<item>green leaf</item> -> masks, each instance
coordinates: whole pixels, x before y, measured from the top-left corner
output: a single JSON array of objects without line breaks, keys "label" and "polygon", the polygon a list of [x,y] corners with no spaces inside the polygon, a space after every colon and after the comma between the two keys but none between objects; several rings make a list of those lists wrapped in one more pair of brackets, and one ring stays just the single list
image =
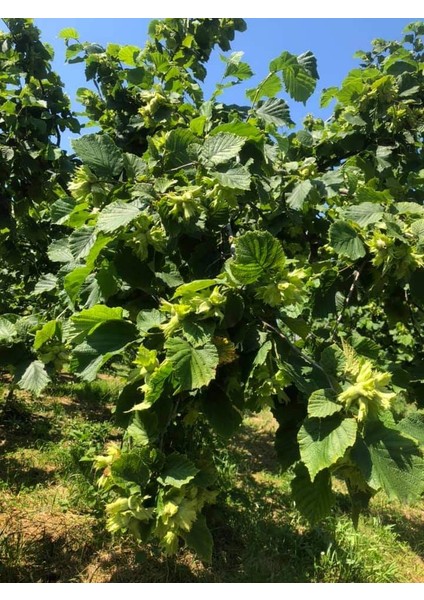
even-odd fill
[{"label": "green leaf", "polygon": [[314,144],[314,139],[312,135],[309,131],[305,130],[299,130],[296,135],[296,137],[302,146],[303,146],[307,148],[312,148]]},{"label": "green leaf", "polygon": [[246,95],[252,103],[258,102],[261,98],[266,97],[273,98],[281,91],[282,87],[282,83],[280,77],[274,73],[270,73],[257,87],[252,89],[246,90]]},{"label": "green leaf", "polygon": [[47,252],[49,259],[53,262],[58,262],[65,263],[74,262],[74,258],[71,251],[69,247],[69,239],[62,239],[53,241],[49,246]]},{"label": "green leaf", "polygon": [[409,414],[397,424],[397,427],[401,433],[405,433],[409,436],[411,436],[417,440],[421,446],[424,446],[424,413],[416,411]]},{"label": "green leaf", "polygon": [[288,105],[283,99],[275,98],[271,98],[267,100],[256,109],[256,113],[265,123],[269,123],[277,126],[277,127],[286,125],[291,126],[295,124],[290,117],[290,110]]},{"label": "green leaf", "polygon": [[269,277],[270,271],[281,268],[284,264],[285,258],[281,243],[267,231],[252,231],[240,236],[237,241],[236,248],[235,257],[230,264],[231,272],[241,284],[251,284],[257,281],[262,277]]},{"label": "green leaf", "polygon": [[60,326],[56,320],[51,320],[44,324],[42,328],[36,332],[35,338],[33,346],[35,350],[38,350],[45,342],[49,341],[55,337],[59,329],[60,332]]},{"label": "green leaf", "polygon": [[50,380],[45,369],[44,365],[41,361],[35,360],[29,365],[18,382],[19,388],[29,391],[38,397]]},{"label": "green leaf", "polygon": [[129,204],[119,200],[108,205],[100,212],[97,224],[97,229],[103,232],[108,233],[113,232],[119,228],[127,225],[140,215],[140,210],[132,204]]},{"label": "green leaf", "polygon": [[199,389],[209,384],[211,380],[215,377],[215,372],[219,361],[217,349],[212,343],[208,343],[201,347],[194,347],[186,340],[179,337],[167,339],[165,346],[167,350],[167,357],[174,368],[173,375],[181,391]]},{"label": "green leaf", "polygon": [[424,215],[424,206],[414,202],[397,202],[395,206],[396,211],[400,214],[412,214],[422,216]]},{"label": "green leaf", "polygon": [[150,406],[156,402],[161,396],[165,388],[165,385],[173,372],[173,366],[171,362],[165,360],[152,374],[149,380],[147,390],[145,394],[144,403],[143,405],[137,405],[134,409],[140,410],[144,409],[148,406]]},{"label": "green leaf", "polygon": [[183,455],[176,452],[169,455],[166,460],[165,465],[160,476],[158,477],[158,481],[163,485],[179,488],[193,480],[199,471],[191,461],[184,455]]},{"label": "green leaf", "polygon": [[242,137],[229,133],[219,133],[213,136],[209,136],[205,141],[199,157],[202,162],[206,164],[216,165],[227,162],[238,155],[246,140]]},{"label": "green leaf", "polygon": [[13,339],[17,334],[16,328],[13,323],[12,323],[3,317],[0,316],[0,342],[5,342],[7,343],[13,340]]},{"label": "green leaf", "polygon": [[298,434],[298,440],[301,459],[307,468],[313,482],[318,473],[324,469],[328,468],[335,464],[337,460],[343,457],[347,449],[351,447],[355,443],[357,431],[357,422],[354,418],[341,419],[335,416],[323,419],[310,418],[306,419]]},{"label": "green leaf", "polygon": [[111,137],[105,134],[90,134],[77,139],[72,140],[72,146],[78,157],[82,160],[84,164],[90,167],[98,176],[107,178],[116,177],[122,172],[124,166],[123,157],[123,152],[116,146]]},{"label": "green leaf", "polygon": [[356,223],[362,227],[379,222],[384,219],[384,210],[381,205],[371,202],[363,202],[359,204],[350,206],[343,210],[343,217]]},{"label": "green leaf", "polygon": [[139,47],[130,45],[125,45],[120,48],[118,55],[119,60],[128,65],[133,67],[137,65],[136,57],[140,54],[141,51]]},{"label": "green leaf", "polygon": [[198,141],[196,136],[189,130],[185,128],[176,128],[168,133],[165,144],[166,156],[165,165],[167,169],[182,167],[184,165],[189,164],[194,160],[189,151],[190,146],[194,143]]},{"label": "green leaf", "polygon": [[79,334],[81,333],[90,334],[101,324],[108,321],[123,320],[124,318],[124,310],[120,307],[109,307],[99,304],[72,315],[71,320],[73,324],[73,331]]},{"label": "green leaf", "polygon": [[364,439],[358,440],[351,454],[352,458],[358,465],[369,485],[376,490],[383,489],[390,499],[396,499],[407,502],[419,499],[424,490],[424,460],[417,443],[402,434],[397,430],[385,427],[378,421],[366,428]]},{"label": "green leaf", "polygon": [[77,261],[83,258],[87,257],[96,240],[95,227],[84,226],[80,228],[73,231],[69,239],[69,248],[72,254],[73,258]]},{"label": "green leaf", "polygon": [[85,281],[89,275],[92,270],[88,267],[78,267],[66,275],[64,279],[64,288],[70,299],[74,304],[78,296]]},{"label": "green leaf", "polygon": [[334,496],[332,492],[330,471],[327,469],[320,471],[312,483],[307,469],[300,463],[295,470],[295,476],[291,482],[291,488],[296,507],[303,516],[309,521],[312,526],[322,519],[330,514],[331,508],[334,502]]},{"label": "green leaf", "polygon": [[142,451],[136,449],[129,452],[123,452],[119,458],[112,463],[111,468],[111,473],[114,480],[118,483],[123,483],[124,485],[128,482],[134,483],[137,485],[145,486],[149,479],[150,471],[144,460]]},{"label": "green leaf", "polygon": [[198,292],[216,285],[220,281],[216,279],[201,279],[199,280],[195,280],[185,284],[180,285],[176,290],[173,296],[173,300],[180,297],[187,297],[189,298],[193,296]]},{"label": "green leaf", "polygon": [[303,102],[305,104],[310,95],[314,92],[318,75],[316,68],[316,60],[311,52],[303,53],[297,57],[285,51],[276,59],[270,63],[270,71],[281,71],[285,87],[290,96],[295,100]]},{"label": "green leaf", "polygon": [[330,238],[330,242],[337,254],[350,259],[353,261],[365,256],[366,252],[364,244],[353,227],[347,223],[342,221],[337,221],[331,225],[329,233]]},{"label": "green leaf", "polygon": [[305,201],[307,200],[310,194],[313,189],[313,186],[310,180],[304,180],[297,184],[293,190],[287,198],[287,203],[289,207],[295,210],[301,210]]},{"label": "green leaf", "polygon": [[327,107],[336,96],[338,91],[338,87],[332,87],[328,88],[324,88],[321,97],[320,103],[320,107],[323,108]]},{"label": "green leaf", "polygon": [[211,563],[212,559],[213,539],[210,531],[207,526],[205,518],[203,515],[199,515],[197,519],[192,526],[189,532],[183,534],[184,539],[188,547],[194,551],[200,560],[206,563]]},{"label": "green leaf", "polygon": [[232,61],[230,57],[227,63],[227,66],[224,73],[224,78],[233,77],[240,81],[243,81],[249,79],[254,75],[250,67],[246,62],[238,61]]},{"label": "green leaf", "polygon": [[309,50],[297,56],[298,63],[310,76],[316,80],[318,80],[319,76],[317,68],[317,60],[313,53]]},{"label": "green leaf", "polygon": [[58,38],[67,40],[72,39],[78,40],[79,39],[79,35],[78,31],[74,28],[69,27],[61,30],[58,35]]},{"label": "green leaf", "polygon": [[337,395],[332,389],[320,389],[312,393],[308,401],[308,417],[325,418],[343,410],[343,406],[336,401]]},{"label": "green leaf", "polygon": [[56,276],[50,273],[41,276],[34,288],[33,294],[38,295],[56,289],[58,281]]},{"label": "green leaf", "polygon": [[99,369],[113,356],[121,353],[127,345],[134,341],[137,336],[137,332],[133,324],[126,321],[111,320],[100,324],[93,332],[88,335],[84,342],[74,348],[71,366],[73,371],[79,373],[82,378],[89,381],[94,379]]},{"label": "green leaf", "polygon": [[152,329],[158,328],[162,323],[166,321],[166,316],[157,309],[152,309],[150,310],[143,310],[138,313],[137,318],[137,328],[141,334],[145,335]]},{"label": "green leaf", "polygon": [[69,197],[61,198],[51,205],[51,216],[52,222],[59,225],[60,224],[66,223],[69,217],[72,212],[76,207],[76,202],[73,198]]},{"label": "green leaf", "polygon": [[238,136],[244,137],[251,141],[256,143],[260,143],[264,139],[264,135],[262,131],[256,127],[248,123],[243,122],[239,121],[234,121],[230,123],[223,123],[214,128],[209,134],[211,136],[215,135],[221,132],[226,133],[230,133],[234,134]]},{"label": "green leaf", "polygon": [[388,190],[384,191],[378,191],[370,187],[362,187],[357,190],[356,194],[356,198],[359,203],[363,203],[367,202],[372,203],[385,203],[391,199],[391,195]]},{"label": "green leaf", "polygon": [[250,190],[251,182],[251,176],[249,170],[244,166],[239,166],[224,172],[210,172],[210,176],[215,178],[222,187],[232,189]]}]

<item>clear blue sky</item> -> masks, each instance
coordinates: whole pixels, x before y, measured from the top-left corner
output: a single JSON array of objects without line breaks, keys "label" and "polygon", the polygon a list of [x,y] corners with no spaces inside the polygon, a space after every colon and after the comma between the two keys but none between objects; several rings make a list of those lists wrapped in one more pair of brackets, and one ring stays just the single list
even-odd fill
[{"label": "clear blue sky", "polygon": [[[322,111],[318,108],[321,89],[335,85],[339,85],[349,70],[358,65],[358,60],[352,57],[356,50],[369,50],[371,39],[380,38],[393,40],[401,37],[403,28],[410,22],[421,18],[401,19],[288,19],[266,18],[262,19],[247,19],[247,32],[237,33],[231,49],[245,51],[244,60],[249,63],[255,74],[255,78],[246,83],[245,87],[251,87],[268,73],[268,63],[285,49],[296,54],[312,49],[317,58],[320,77],[316,91],[305,106],[289,101],[293,119],[299,126],[306,113],[328,117],[329,109]],[[64,42],[56,37],[63,27],[75,27],[79,32],[81,41],[97,42],[102,45],[109,43],[128,44],[143,46],[147,36],[148,19],[87,19],[67,18],[65,19],[36,19],[36,23],[42,32],[43,39],[53,45],[56,53],[54,67],[60,74],[66,85],[67,93],[74,102],[76,89],[85,85],[83,64],[68,65],[64,63]],[[219,59],[217,51],[209,64],[205,89],[206,95],[210,94],[216,82],[221,79],[224,65]],[[222,96],[224,102],[245,103],[243,87],[237,86]]]}]

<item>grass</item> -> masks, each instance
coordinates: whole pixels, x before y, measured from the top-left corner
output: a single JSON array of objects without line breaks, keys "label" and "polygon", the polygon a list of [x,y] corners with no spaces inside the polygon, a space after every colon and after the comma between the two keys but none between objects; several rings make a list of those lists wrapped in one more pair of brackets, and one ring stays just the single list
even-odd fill
[{"label": "grass", "polygon": [[352,527],[342,486],[337,489],[339,498],[334,515],[315,528],[310,528],[299,516],[290,497],[288,476],[280,474],[273,446],[275,423],[269,412],[246,419],[239,433],[218,457],[218,466],[224,490],[218,503],[208,509],[208,521],[211,525],[215,543],[214,558],[211,566],[205,566],[184,548],[176,558],[166,560],[152,547],[141,547],[128,538],[113,539],[104,529],[102,493],[95,487],[90,465],[80,459],[87,454],[100,451],[108,439],[119,438],[120,433],[113,424],[112,409],[120,386],[112,380],[99,380],[89,385],[64,382],[51,388],[40,400],[35,400],[23,393],[3,411],[0,428],[0,582],[402,582],[424,582],[424,506],[404,507],[396,503],[388,503],[378,496],[373,500],[369,513],[362,517],[358,533]]}]

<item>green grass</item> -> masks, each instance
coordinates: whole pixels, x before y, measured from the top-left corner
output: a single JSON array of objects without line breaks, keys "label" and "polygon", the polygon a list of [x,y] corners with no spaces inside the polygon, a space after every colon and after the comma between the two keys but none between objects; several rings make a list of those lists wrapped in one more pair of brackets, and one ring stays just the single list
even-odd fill
[{"label": "green grass", "polygon": [[280,473],[273,446],[275,424],[270,413],[248,418],[230,445],[222,449],[216,460],[223,490],[216,505],[209,507],[207,516],[216,542],[212,566],[205,566],[185,549],[174,559],[164,559],[154,547],[140,547],[128,538],[114,539],[104,531],[102,493],[96,488],[91,463],[80,459],[101,451],[108,440],[119,439],[120,431],[114,427],[112,412],[120,384],[113,380],[99,380],[90,385],[64,382],[51,388],[45,396],[36,400],[21,392],[11,405],[1,404],[0,447],[0,582],[322,582],[424,582],[424,529],[423,506],[403,507],[396,503],[389,504],[377,495],[368,514],[362,516],[358,533],[353,530],[342,485],[338,486],[338,502],[333,516],[312,529],[299,516],[290,497],[289,477]]}]

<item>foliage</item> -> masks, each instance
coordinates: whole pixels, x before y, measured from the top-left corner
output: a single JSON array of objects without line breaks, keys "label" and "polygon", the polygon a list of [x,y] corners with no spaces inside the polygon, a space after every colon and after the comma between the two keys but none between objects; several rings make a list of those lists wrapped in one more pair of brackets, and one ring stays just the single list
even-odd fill
[{"label": "foliage", "polygon": [[[209,100],[204,100],[200,83],[206,74],[205,65],[215,45],[227,51],[236,31],[246,27],[241,19],[168,19],[151,23],[149,40],[144,48],[82,43],[74,30],[64,30],[69,62],[85,62],[87,78],[95,87],[78,91],[88,116],[102,131],[76,139],[74,149],[81,162],[66,193],[51,206],[50,217],[66,235],[51,242],[47,257],[58,267],[39,281],[37,293],[57,294],[55,312],[35,334],[34,349],[50,354],[47,345],[55,338],[72,350],[70,369],[89,382],[113,358],[126,373],[126,382],[116,406],[117,423],[127,427],[123,441],[95,459],[102,487],[111,494],[107,510],[109,532],[129,531],[142,542],[156,537],[166,554],[175,554],[182,540],[208,562],[213,544],[202,509],[215,500],[217,475],[213,463],[213,441],[230,437],[244,414],[270,405],[279,424],[276,443],[282,466],[293,471],[292,491],[300,511],[313,523],[327,514],[333,502],[332,478],[345,479],[351,499],[354,523],[373,495],[382,489],[388,496],[412,501],[424,492],[422,424],[416,409],[423,380],[421,331],[423,318],[423,122],[422,24],[410,24],[402,43],[375,41],[371,52],[358,54],[363,64],[348,74],[340,89],[325,90],[322,102],[336,101],[333,117],[326,123],[310,116],[295,134],[279,128],[292,125],[288,104],[279,94],[304,103],[314,90],[318,76],[316,61],[310,50],[296,57],[285,51],[270,63],[268,74],[257,87],[247,91],[249,106],[229,106],[217,101],[224,88],[249,79],[252,74],[239,52],[224,57],[224,77]],[[19,382],[37,393],[43,384],[42,365],[37,360]],[[5,336],[12,336],[10,325],[4,322]]]},{"label": "foliage", "polygon": [[72,161],[60,147],[62,131],[69,130],[79,133],[80,127],[78,121],[71,112],[69,99],[63,91],[63,84],[51,67],[53,55],[52,49],[40,42],[40,32],[29,19],[3,19],[8,31],[0,34],[0,248],[2,261],[0,269],[3,293],[0,299],[0,311],[10,312],[15,305],[18,310],[31,303],[27,298],[39,276],[48,271],[50,266],[45,249],[51,240],[50,219],[50,205],[60,198],[66,196],[69,177],[73,167]]}]

